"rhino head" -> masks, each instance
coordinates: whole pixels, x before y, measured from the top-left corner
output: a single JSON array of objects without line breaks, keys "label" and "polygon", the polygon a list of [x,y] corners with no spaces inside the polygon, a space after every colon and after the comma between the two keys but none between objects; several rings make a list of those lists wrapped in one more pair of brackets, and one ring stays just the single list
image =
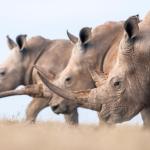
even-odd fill
[{"label": "rhino head", "polygon": [[16,42],[12,40],[8,35],[7,38],[7,42],[8,46],[10,49],[11,50],[9,55],[7,59],[1,64],[0,65],[0,92],[11,90],[15,89],[17,86],[22,85],[28,85],[35,81],[32,81],[33,66],[38,60],[44,51],[44,50],[48,44],[47,40],[39,36],[35,37],[32,37],[32,38],[28,40],[26,39],[27,35],[18,35],[16,38]]},{"label": "rhino head", "polygon": [[[139,17],[137,14],[136,16],[132,16],[127,19],[124,24],[124,35],[120,43],[118,52],[117,61],[109,75],[105,83],[98,90],[98,98],[100,101],[102,94],[104,98],[105,96],[106,101],[111,101],[103,105],[101,113],[101,117],[106,121],[110,123],[118,123],[129,120],[137,114],[144,108],[149,106],[149,100],[150,94],[149,90],[150,86],[150,63],[149,59],[150,55],[150,45],[149,41],[150,37],[149,21],[146,16],[142,22],[139,21]],[[108,93],[109,97],[106,96],[106,93]]]},{"label": "rhino head", "polygon": [[[87,91],[78,92],[74,93],[60,88],[55,86],[49,82],[42,76],[44,83],[52,90],[58,94],[58,95],[70,100],[78,106],[87,108],[95,110],[101,110],[101,117],[108,123],[118,123],[129,120],[142,110],[144,107],[149,107],[150,101],[149,103],[150,91],[149,93],[150,85],[150,60],[149,62],[150,54],[150,43],[149,41],[150,37],[149,21],[146,16],[143,21],[139,23],[139,16],[133,16],[129,18],[124,22],[124,34],[120,43],[118,52],[117,56],[117,60],[113,68],[110,72],[107,78],[102,85],[94,89]],[[102,108],[100,107],[103,103]]]},{"label": "rhino head", "polygon": [[13,89],[17,87],[19,85],[24,84],[24,64],[22,63],[23,61],[24,56],[23,55],[25,51],[26,41],[26,35],[21,35],[16,38],[16,44],[8,35],[7,38],[7,42],[8,46],[10,49],[11,50],[9,55],[7,59],[1,64],[0,65],[0,92]]},{"label": "rhino head", "polygon": [[[59,76],[53,83],[58,86],[64,89],[70,90],[71,91],[78,90],[82,89],[83,90],[90,88],[94,88],[95,86],[93,81],[87,69],[88,64],[91,64],[96,65],[98,56],[96,56],[98,52],[97,51],[94,46],[93,43],[94,42],[91,36],[92,36],[91,28],[86,27],[82,29],[81,30],[79,34],[79,38],[78,38],[67,31],[67,34],[70,40],[74,46],[72,52],[71,57],[68,64],[65,69],[61,72]],[[68,104],[65,99],[55,94],[53,94],[53,97],[50,103],[52,110],[56,113],[62,113],[66,114],[72,112],[72,110],[76,108],[76,105]]]}]

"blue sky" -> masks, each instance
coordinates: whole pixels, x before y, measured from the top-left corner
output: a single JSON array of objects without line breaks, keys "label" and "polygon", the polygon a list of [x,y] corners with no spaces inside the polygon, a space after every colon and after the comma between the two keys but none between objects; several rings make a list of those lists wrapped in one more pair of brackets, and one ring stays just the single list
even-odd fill
[{"label": "blue sky", "polygon": [[[104,0],[106,1],[98,0],[73,0],[75,1],[67,0],[54,0],[56,1],[48,0],[24,0],[26,1],[18,0],[12,0],[14,1],[6,0],[4,1],[0,0],[0,48],[0,63],[7,57],[9,50],[6,43],[6,35],[10,35],[14,39],[18,34],[25,33],[29,37],[37,35],[41,35],[47,38],[53,39],[62,38],[67,38],[66,33],[67,29],[74,34],[78,35],[80,29],[85,26],[94,27],[103,23],[107,21],[118,20],[123,20],[127,18],[132,15],[139,14],[141,18],[150,10],[150,3],[146,0],[139,1],[135,0]],[[0,118],[12,118],[23,119],[25,115],[25,110],[30,101],[31,98],[27,96],[17,96],[15,97],[4,98],[0,100]],[[79,109],[80,117],[80,122],[92,122],[97,123],[98,121],[97,116],[95,112],[83,109]],[[62,115],[56,115],[48,108],[41,112],[38,118],[40,120],[57,120],[62,121],[63,119]],[[129,123],[141,123],[140,117],[136,117]]]}]

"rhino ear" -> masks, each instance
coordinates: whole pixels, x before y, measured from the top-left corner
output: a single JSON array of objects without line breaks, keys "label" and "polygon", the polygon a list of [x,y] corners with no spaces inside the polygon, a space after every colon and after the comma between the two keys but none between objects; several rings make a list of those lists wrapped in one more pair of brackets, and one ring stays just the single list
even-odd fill
[{"label": "rhino ear", "polygon": [[77,37],[72,34],[67,30],[67,35],[71,42],[75,44],[77,43],[78,39]]},{"label": "rhino ear", "polygon": [[136,37],[139,32],[139,28],[138,23],[140,22],[139,17],[139,15],[134,15],[136,16],[132,16],[127,19],[124,24],[124,28],[127,34],[129,39],[134,39],[132,38]]},{"label": "rhino ear", "polygon": [[10,49],[12,49],[18,46],[17,45],[8,35],[6,36],[7,40],[7,44]]},{"label": "rhino ear", "polygon": [[26,39],[27,35],[25,34],[23,35],[19,35],[16,37],[16,41],[20,50],[22,51],[25,47],[26,45]]},{"label": "rhino ear", "polygon": [[80,40],[82,44],[84,44],[88,42],[91,38],[92,33],[91,32],[92,28],[86,27],[85,27],[81,29],[79,35]]}]

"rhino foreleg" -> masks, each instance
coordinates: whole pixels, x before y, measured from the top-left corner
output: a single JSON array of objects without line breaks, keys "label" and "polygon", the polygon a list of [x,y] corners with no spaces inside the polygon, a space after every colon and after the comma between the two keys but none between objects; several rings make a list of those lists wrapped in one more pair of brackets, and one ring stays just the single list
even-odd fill
[{"label": "rhino foreleg", "polygon": [[73,109],[75,110],[70,114],[68,115],[64,115],[64,118],[67,124],[72,125],[77,125],[79,121],[78,120],[78,113],[77,109]]},{"label": "rhino foreleg", "polygon": [[[29,123],[35,123],[37,117],[40,112],[40,111],[49,106],[50,99],[42,98],[33,98],[29,105],[28,106],[26,112],[26,121]],[[68,115],[64,115],[65,121],[70,125],[77,125],[78,123],[78,114],[77,109],[73,109],[75,110],[70,114]]]},{"label": "rhino foreleg", "polygon": [[149,128],[150,128],[150,107],[146,108],[141,111],[141,114],[143,122],[144,127]]},{"label": "rhino foreleg", "polygon": [[49,103],[50,99],[42,98],[33,98],[29,105],[28,106],[26,112],[26,121],[29,123],[34,123],[36,121],[37,115],[38,115],[40,111],[49,106]]}]

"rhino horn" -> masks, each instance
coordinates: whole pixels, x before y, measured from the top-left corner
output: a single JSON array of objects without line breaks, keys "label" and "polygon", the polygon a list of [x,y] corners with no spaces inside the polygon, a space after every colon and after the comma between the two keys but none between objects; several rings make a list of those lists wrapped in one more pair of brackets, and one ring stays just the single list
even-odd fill
[{"label": "rhino horn", "polygon": [[41,72],[47,76],[48,80],[52,81],[56,76],[56,74],[52,72],[48,72],[44,71],[45,70],[41,67],[37,65],[33,65],[33,67],[37,70]]},{"label": "rhino horn", "polygon": [[96,71],[89,68],[88,69],[88,70],[92,78],[95,83],[96,87],[100,86],[105,82],[106,78],[106,76],[103,72],[98,74]]},{"label": "rhino horn", "polygon": [[3,92],[0,93],[0,98],[8,97],[8,96],[23,95],[28,95],[36,97],[44,97],[48,98],[52,97],[52,93],[50,93],[44,92],[42,85],[28,85],[30,86],[26,86],[22,88],[12,90]]},{"label": "rhino horn", "polygon": [[36,68],[38,72],[39,76],[45,85],[51,90],[60,96],[66,99],[69,103],[71,102],[79,106],[80,107],[86,108],[98,111],[101,109],[101,104],[97,104],[96,101],[93,101],[93,96],[94,98],[95,93],[92,93],[91,95],[91,90],[83,91],[74,92],[68,91],[64,89],[62,89],[58,87],[51,83],[45,73],[43,73],[36,65]]}]

